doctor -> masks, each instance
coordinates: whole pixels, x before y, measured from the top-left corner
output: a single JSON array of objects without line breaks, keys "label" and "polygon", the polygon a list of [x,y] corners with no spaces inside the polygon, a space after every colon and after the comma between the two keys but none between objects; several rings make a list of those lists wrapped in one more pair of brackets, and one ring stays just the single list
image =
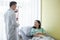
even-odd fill
[{"label": "doctor", "polygon": [[7,9],[9,10],[5,13],[4,18],[5,16],[5,24],[6,28],[7,40],[17,40],[16,28],[20,25],[15,21],[18,21],[18,19],[16,19],[15,11],[16,13],[15,9],[16,11],[16,4],[18,4],[14,1],[11,1],[10,4],[10,9]]}]

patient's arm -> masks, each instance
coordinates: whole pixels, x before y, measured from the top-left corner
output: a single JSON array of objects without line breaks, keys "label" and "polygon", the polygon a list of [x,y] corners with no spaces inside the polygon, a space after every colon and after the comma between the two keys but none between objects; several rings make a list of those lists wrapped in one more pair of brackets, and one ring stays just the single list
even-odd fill
[{"label": "patient's arm", "polygon": [[37,33],[32,36],[37,37],[38,37],[43,34],[40,33]]},{"label": "patient's arm", "polygon": [[43,36],[47,34],[44,33],[37,33],[32,36],[38,37],[42,35]]},{"label": "patient's arm", "polygon": [[46,33],[36,33],[39,35],[46,35]]}]

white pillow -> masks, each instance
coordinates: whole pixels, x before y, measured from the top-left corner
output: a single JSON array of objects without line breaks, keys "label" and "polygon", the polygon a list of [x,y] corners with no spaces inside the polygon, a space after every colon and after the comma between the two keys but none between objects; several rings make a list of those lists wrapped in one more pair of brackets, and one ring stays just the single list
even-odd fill
[{"label": "white pillow", "polygon": [[21,30],[27,35],[30,31],[32,27],[28,26],[26,27],[22,27]]}]

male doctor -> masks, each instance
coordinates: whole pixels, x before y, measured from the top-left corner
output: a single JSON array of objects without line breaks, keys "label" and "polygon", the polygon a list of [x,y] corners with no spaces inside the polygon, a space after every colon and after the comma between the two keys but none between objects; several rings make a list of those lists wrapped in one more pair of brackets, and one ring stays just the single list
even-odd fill
[{"label": "male doctor", "polygon": [[18,4],[14,1],[11,1],[10,4],[10,9],[7,9],[9,10],[5,13],[4,18],[5,16],[5,22],[6,28],[7,40],[17,40],[16,28],[20,25],[15,21],[18,21],[18,19],[17,19],[15,14],[16,10],[15,12],[16,8],[16,4]]}]

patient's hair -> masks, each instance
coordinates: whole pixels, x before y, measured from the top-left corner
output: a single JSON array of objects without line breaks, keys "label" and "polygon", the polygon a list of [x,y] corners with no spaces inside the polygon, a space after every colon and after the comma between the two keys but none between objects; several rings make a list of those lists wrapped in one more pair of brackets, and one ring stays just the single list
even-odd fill
[{"label": "patient's hair", "polygon": [[[40,24],[38,28],[39,30],[41,27],[41,22],[38,20],[34,20],[36,21]],[[34,26],[32,27],[36,29],[36,27]]]},{"label": "patient's hair", "polygon": [[12,5],[16,5],[18,3],[14,1],[11,1],[10,4],[10,8]]}]

